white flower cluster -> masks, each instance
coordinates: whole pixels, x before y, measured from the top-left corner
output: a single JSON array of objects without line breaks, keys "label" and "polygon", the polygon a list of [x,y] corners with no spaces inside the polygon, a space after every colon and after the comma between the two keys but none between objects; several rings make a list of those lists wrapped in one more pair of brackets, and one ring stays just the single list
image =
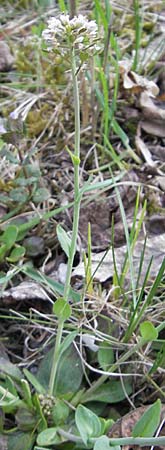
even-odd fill
[{"label": "white flower cluster", "polygon": [[55,51],[59,52],[64,55],[68,52],[68,48],[73,48],[77,51],[82,52],[89,53],[98,51],[101,48],[97,45],[98,39],[98,28],[96,22],[93,20],[89,21],[86,17],[80,14],[71,19],[68,14],[62,14],[59,18],[51,17],[48,21],[48,28],[43,31],[42,35],[44,39]]}]

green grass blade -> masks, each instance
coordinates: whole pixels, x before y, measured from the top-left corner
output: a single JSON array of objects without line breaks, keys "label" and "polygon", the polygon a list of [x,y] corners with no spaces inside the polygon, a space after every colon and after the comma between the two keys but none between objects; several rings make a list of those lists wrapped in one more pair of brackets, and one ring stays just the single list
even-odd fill
[{"label": "green grass blade", "polygon": [[[99,73],[103,92],[104,102],[103,115],[102,120],[104,131],[104,135],[107,140],[108,140],[109,134],[109,89],[107,80],[103,69],[101,67]],[[104,144],[105,146],[105,143]]]},{"label": "green grass blade", "polygon": [[104,29],[107,33],[108,29],[108,19],[104,10],[101,4],[100,0],[94,0],[95,8],[95,17],[98,24],[102,24],[104,28]]},{"label": "green grass blade", "polygon": [[[139,318],[139,314],[138,312],[139,306],[143,300],[145,288],[147,284],[147,282],[149,275],[152,262],[152,257],[151,259],[146,272],[145,277],[143,281],[143,284],[140,291],[139,298],[138,296],[136,307],[130,319],[129,324],[124,337],[123,340],[124,343],[128,342],[132,334],[135,330],[140,320]],[[145,312],[145,308],[144,307],[143,313]],[[147,308],[147,305],[146,306]]]},{"label": "green grass blade", "polygon": [[108,23],[110,22],[112,10],[111,5],[109,0],[105,0],[105,7],[106,15]]},{"label": "green grass blade", "polygon": [[[127,247],[128,256],[129,264],[129,269],[131,281],[131,285],[133,300],[133,309],[137,308],[136,307],[136,294],[135,277],[133,263],[133,259],[131,247],[130,243],[130,239],[125,212],[119,190],[118,189],[116,185],[115,189],[119,205],[125,234]],[[122,276],[122,283],[121,283],[123,286],[123,278],[125,275],[125,271],[124,274],[120,276]],[[113,180],[113,176],[112,174],[112,178]]]},{"label": "green grass blade", "polygon": [[59,8],[62,13],[66,13],[67,12],[67,8],[64,0],[58,0]]},{"label": "green grass blade", "polygon": [[106,136],[105,134],[104,137],[104,142],[107,148],[108,149],[104,148],[104,151],[106,151],[106,153],[110,155],[114,163],[119,169],[119,170],[123,170],[124,168],[124,164],[122,162],[123,155],[118,155],[112,145],[109,140]]},{"label": "green grass blade", "polygon": [[[143,315],[146,308],[151,304],[153,300],[157,290],[161,282],[162,278],[164,274],[165,268],[165,257],[164,259],[159,270],[157,275],[147,296],[146,297],[146,298],[135,322],[135,328],[136,328],[140,321]],[[141,299],[143,293],[142,291],[139,298]],[[138,302],[140,302],[139,299]],[[145,278],[146,280],[146,277]],[[144,281],[145,283],[145,280]],[[144,283],[143,284],[144,286]]]}]

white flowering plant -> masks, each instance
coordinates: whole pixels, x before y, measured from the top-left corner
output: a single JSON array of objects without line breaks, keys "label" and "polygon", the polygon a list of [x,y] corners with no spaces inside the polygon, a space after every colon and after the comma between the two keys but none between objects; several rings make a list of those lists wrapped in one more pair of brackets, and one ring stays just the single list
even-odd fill
[{"label": "white flowering plant", "polygon": [[61,14],[58,18],[52,17],[48,20],[48,27],[43,31],[42,36],[44,40],[48,45],[48,50],[59,54],[69,62],[71,70],[72,78],[74,101],[75,127],[75,132],[74,153],[67,148],[73,164],[74,170],[74,203],[73,214],[72,237],[68,242],[68,237],[64,229],[60,226],[57,227],[57,235],[63,249],[65,249],[68,259],[66,277],[63,297],[56,300],[54,307],[54,312],[58,319],[58,328],[50,377],[49,390],[50,396],[53,393],[58,365],[59,350],[60,348],[64,323],[71,313],[71,308],[68,303],[70,288],[70,283],[74,257],[76,249],[78,233],[80,207],[82,193],[81,195],[79,184],[80,156],[80,109],[79,94],[78,77],[79,69],[87,59],[99,49],[98,42],[98,27],[94,20],[89,21],[86,17],[81,14],[72,18],[67,14]]},{"label": "white flowering plant", "polygon": [[43,31],[42,35],[44,39],[48,45],[48,50],[52,50],[56,53],[66,57],[70,56],[70,52],[74,49],[76,54],[82,63],[91,55],[99,51],[101,47],[99,43],[98,32],[98,28],[95,20],[89,21],[86,17],[81,14],[71,19],[68,14],[61,14],[59,18],[51,17],[48,21],[48,27]]}]

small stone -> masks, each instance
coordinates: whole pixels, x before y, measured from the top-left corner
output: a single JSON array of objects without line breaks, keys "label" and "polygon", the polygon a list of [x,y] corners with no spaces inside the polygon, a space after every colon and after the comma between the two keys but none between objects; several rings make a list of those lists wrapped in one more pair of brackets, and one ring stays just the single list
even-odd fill
[{"label": "small stone", "polygon": [[24,247],[25,245],[26,251],[26,255],[29,256],[34,257],[38,257],[38,256],[43,254],[44,252],[44,240],[42,237],[36,236],[30,236],[32,237],[25,238],[23,242]]},{"label": "small stone", "polygon": [[14,58],[10,51],[8,44],[2,41],[1,43],[0,41],[0,72],[6,72],[10,70],[11,69],[14,62]]}]

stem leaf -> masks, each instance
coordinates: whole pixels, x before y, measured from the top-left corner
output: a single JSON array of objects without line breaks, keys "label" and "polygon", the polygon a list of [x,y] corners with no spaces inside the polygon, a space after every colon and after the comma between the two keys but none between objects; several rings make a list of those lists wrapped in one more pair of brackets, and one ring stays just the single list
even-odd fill
[{"label": "stem leaf", "polygon": [[57,236],[60,244],[63,250],[69,259],[70,250],[71,240],[66,232],[61,225],[58,224],[56,228]]},{"label": "stem leaf", "polygon": [[156,328],[154,326],[150,321],[144,321],[140,326],[140,331],[143,339],[144,339],[148,342],[152,341],[158,338],[158,332]]},{"label": "stem leaf", "polygon": [[74,332],[69,332],[69,333],[64,339],[60,346],[60,356],[62,355],[65,350],[67,350],[67,349],[71,344],[77,335],[79,333],[76,331],[72,331]]},{"label": "stem leaf", "polygon": [[60,298],[58,299],[57,299],[53,306],[53,311],[55,315],[56,315],[58,319],[64,322],[65,320],[69,319],[69,318],[71,314],[71,307],[66,301],[64,298]]}]

